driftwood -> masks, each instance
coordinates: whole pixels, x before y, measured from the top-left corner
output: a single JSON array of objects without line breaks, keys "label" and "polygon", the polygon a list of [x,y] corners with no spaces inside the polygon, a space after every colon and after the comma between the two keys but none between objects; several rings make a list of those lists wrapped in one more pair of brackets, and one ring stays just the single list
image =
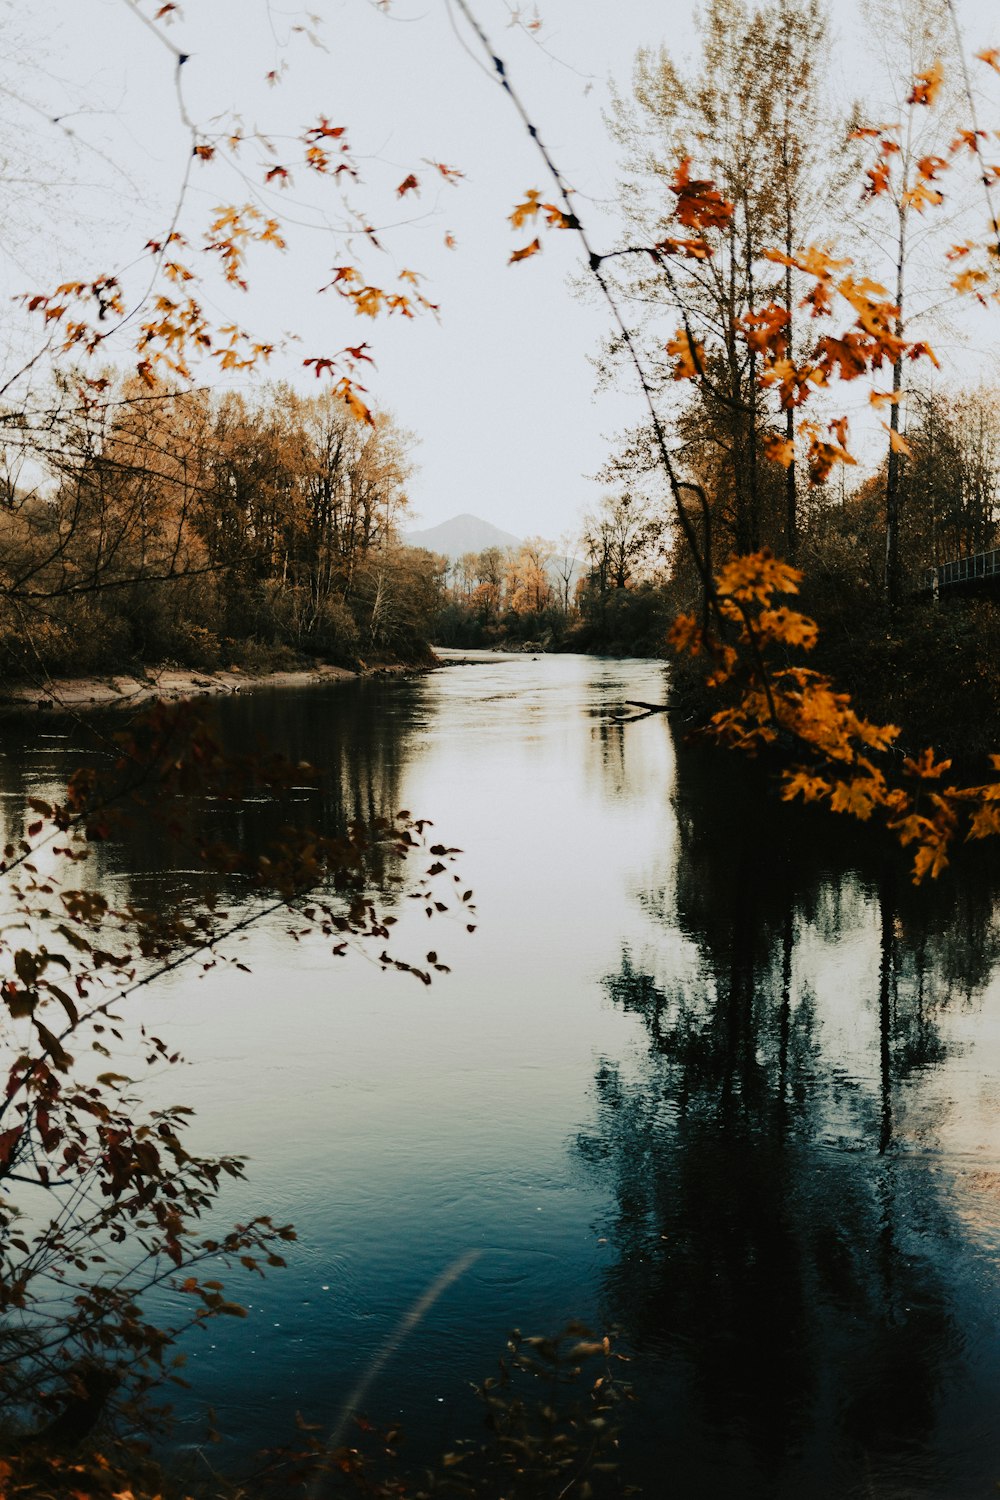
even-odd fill
[{"label": "driftwood", "polygon": [[625,700],[627,706],[643,709],[646,714],[663,713],[678,712],[678,705],[672,704],[653,704],[638,700]]}]

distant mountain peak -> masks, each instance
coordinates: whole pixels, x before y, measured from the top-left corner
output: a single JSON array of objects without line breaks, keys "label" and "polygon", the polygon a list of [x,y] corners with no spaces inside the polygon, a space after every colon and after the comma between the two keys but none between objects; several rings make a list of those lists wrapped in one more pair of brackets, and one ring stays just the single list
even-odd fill
[{"label": "distant mountain peak", "polygon": [[467,553],[479,553],[490,547],[519,549],[522,539],[470,513],[462,513],[433,527],[404,533],[403,540],[408,545],[426,549],[454,560]]}]

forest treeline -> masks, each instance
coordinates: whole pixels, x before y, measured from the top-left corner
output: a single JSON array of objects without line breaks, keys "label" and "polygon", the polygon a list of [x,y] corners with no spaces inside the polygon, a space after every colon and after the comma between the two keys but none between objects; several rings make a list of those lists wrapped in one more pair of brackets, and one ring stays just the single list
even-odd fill
[{"label": "forest treeline", "polygon": [[439,594],[440,561],[400,543],[398,524],[406,509],[413,438],[386,415],[366,424],[330,395],[303,397],[284,385],[260,386],[253,395],[191,391],[150,392],[139,384],[105,379],[76,386],[69,382],[8,437],[0,498],[0,668],[6,676],[112,671],[167,661],[204,670],[235,665],[266,670],[313,656],[351,666],[373,661],[424,661]]},{"label": "forest treeline", "polygon": [[[804,572],[803,607],[823,625],[815,659],[848,683],[873,711],[947,747],[989,748],[1000,726],[994,706],[995,663],[1000,646],[1000,597],[986,591],[932,594],[934,566],[1000,546],[1000,408],[993,392],[978,390],[920,397],[906,425],[909,452],[899,478],[901,594],[890,619],[884,593],[884,516],[887,462],[851,488],[839,480],[808,493],[799,511],[797,558]],[[608,488],[565,554],[535,537],[518,552],[492,548],[458,558],[446,574],[445,602],[435,621],[435,639],[452,645],[533,647],[630,655],[670,655],[666,637],[672,619],[698,597],[698,578],[662,506],[638,489]],[[784,474],[774,467],[760,493],[766,533],[779,552]],[[675,666],[675,687],[697,713],[701,702],[701,669],[681,662]],[[734,546],[721,485],[711,515],[720,558]],[[616,476],[612,463],[601,477],[609,486]]]}]

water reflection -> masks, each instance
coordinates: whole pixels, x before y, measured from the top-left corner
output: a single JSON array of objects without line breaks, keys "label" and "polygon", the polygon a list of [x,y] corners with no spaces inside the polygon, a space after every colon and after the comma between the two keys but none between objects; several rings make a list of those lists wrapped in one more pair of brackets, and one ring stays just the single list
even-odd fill
[{"label": "water reflection", "polygon": [[[250,856],[281,840],[288,827],[310,827],[330,836],[343,831],[349,823],[393,816],[401,807],[401,781],[413,733],[420,723],[420,680],[370,681],[344,687],[337,683],[305,691],[262,690],[229,698],[201,700],[199,712],[226,749],[235,754],[280,752],[292,763],[314,768],[283,796],[251,794],[235,803],[204,795],[187,798],[185,829],[175,827],[163,808],[129,807],[127,819],[116,825],[113,840],[94,851],[93,878],[114,883],[133,900],[180,898],[206,884],[196,871],[188,829],[196,829],[198,843],[223,845]],[[30,797],[61,799],[69,771],[83,765],[108,776],[121,753],[116,734],[142,733],[142,717],[103,712],[76,718],[34,713],[10,714],[3,721],[3,752],[0,756],[0,803],[4,841],[20,836]],[[239,880],[223,885],[230,900],[239,896]],[[388,872],[384,861],[376,861],[373,873],[377,881]]]},{"label": "water reflection", "polygon": [[615,1252],[604,1280],[605,1306],[638,1350],[644,1375],[656,1384],[659,1449],[682,1479],[681,1494],[778,1496],[972,1494],[993,1477],[989,1454],[973,1476],[948,1410],[951,1392],[967,1382],[987,1317],[975,1290],[977,1246],[967,1238],[934,1156],[943,1123],[975,1098],[924,1098],[920,1086],[961,1048],[944,1035],[948,1013],[974,1007],[997,959],[996,886],[991,880],[951,882],[932,892],[914,892],[884,850],[873,845],[866,863],[840,868],[815,823],[762,800],[749,775],[727,764],[709,785],[704,760],[680,749],[676,788],[679,834],[671,880],[639,896],[666,932],[680,929],[691,942],[690,963],[627,949],[603,985],[617,1008],[642,1020],[648,1042],[636,1061],[603,1059],[595,1077],[596,1122],[576,1141],[579,1154],[613,1193],[614,1206],[604,1230]]},{"label": "water reflection", "polygon": [[[175,1041],[193,1065],[162,1086],[196,1110],[199,1149],[248,1152],[251,1180],[228,1191],[227,1219],[265,1208],[300,1228],[287,1273],[238,1290],[250,1316],[191,1344],[182,1431],[201,1434],[204,1406],[214,1404],[236,1455],[287,1440],[297,1412],[327,1424],[414,1302],[457,1257],[483,1252],[379,1377],[371,1414],[403,1425],[414,1464],[430,1461],[479,1420],[465,1384],[490,1370],[508,1327],[556,1330],[569,1318],[617,1320],[633,1343],[641,1419],[626,1441],[631,1473],[652,1497],[972,1497],[990,1493],[1000,1471],[995,1408],[1000,1375],[995,1266],[1000,1262],[997,857],[963,850],[956,876],[916,893],[881,843],[827,817],[791,813],[736,758],[675,745],[665,716],[618,723],[626,700],[662,701],[659,663],[484,656],[427,678],[248,696],[213,705],[223,735],[243,749],[262,739],[326,771],[322,787],[277,804],[196,805],[207,826],[254,849],[292,817],[335,829],[350,817],[410,807],[456,845],[481,918],[473,935],[446,916],[430,931],[453,972],[428,990],[351,952],[332,972],[326,950],[283,942],[283,923],[262,924],[244,951],[252,974],[175,975],[143,997],[143,1019]],[[5,740],[0,795],[12,816],[28,795],[47,795],[93,746],[38,739],[36,718]],[[142,828],[97,856],[128,891],[171,894],[196,878],[170,843]],[[427,921],[413,903],[400,903],[399,939],[427,948]]]}]

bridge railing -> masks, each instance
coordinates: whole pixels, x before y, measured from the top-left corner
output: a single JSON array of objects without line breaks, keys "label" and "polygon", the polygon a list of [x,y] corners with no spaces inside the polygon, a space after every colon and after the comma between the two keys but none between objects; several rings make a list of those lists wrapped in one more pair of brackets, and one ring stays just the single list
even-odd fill
[{"label": "bridge railing", "polygon": [[1000,547],[989,551],[958,559],[939,565],[929,571],[928,582],[932,589],[994,577],[1000,577]]}]

